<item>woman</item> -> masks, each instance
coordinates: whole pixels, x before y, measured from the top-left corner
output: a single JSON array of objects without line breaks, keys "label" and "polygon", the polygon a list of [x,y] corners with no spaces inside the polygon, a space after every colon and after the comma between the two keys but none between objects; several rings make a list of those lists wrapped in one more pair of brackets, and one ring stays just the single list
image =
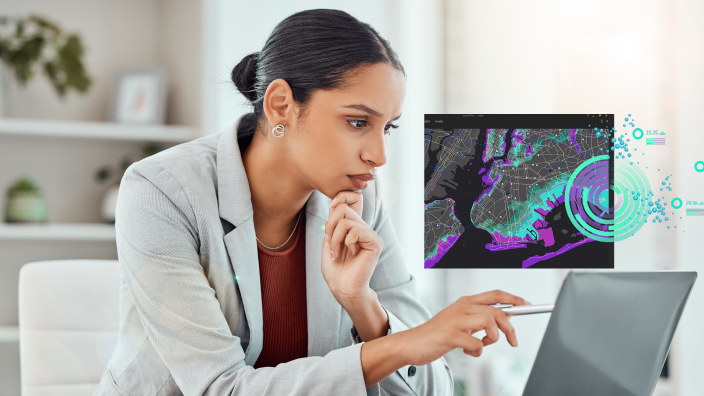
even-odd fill
[{"label": "woman", "polygon": [[[452,394],[452,376],[442,356],[456,347],[478,357],[483,347],[497,341],[501,329],[513,346],[517,346],[514,330],[503,311],[489,306],[496,303],[526,304],[523,299],[498,291],[462,298],[432,318],[416,299],[414,279],[408,274],[394,229],[379,198],[382,187],[374,178],[377,168],[386,164],[386,138],[400,114],[405,93],[405,73],[395,53],[374,29],[341,11],[312,10],[291,15],[276,27],[260,52],[245,57],[231,72],[235,85],[253,103],[254,111],[241,118],[235,128],[172,148],[132,165],[123,177],[117,207],[117,243],[121,269],[121,322],[118,345],[97,390],[97,395],[260,395],[267,394],[326,395],[379,394],[380,387],[392,395]],[[470,335],[481,329],[487,332],[482,341]]]}]

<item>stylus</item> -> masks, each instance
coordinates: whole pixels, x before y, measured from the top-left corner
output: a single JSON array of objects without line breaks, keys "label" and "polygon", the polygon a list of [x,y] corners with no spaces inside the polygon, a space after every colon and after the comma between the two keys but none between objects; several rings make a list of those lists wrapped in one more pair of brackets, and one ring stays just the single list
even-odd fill
[{"label": "stylus", "polygon": [[554,304],[545,304],[541,305],[526,305],[520,306],[500,307],[506,314],[510,316],[523,315],[543,313],[548,313],[552,312],[554,308]]}]

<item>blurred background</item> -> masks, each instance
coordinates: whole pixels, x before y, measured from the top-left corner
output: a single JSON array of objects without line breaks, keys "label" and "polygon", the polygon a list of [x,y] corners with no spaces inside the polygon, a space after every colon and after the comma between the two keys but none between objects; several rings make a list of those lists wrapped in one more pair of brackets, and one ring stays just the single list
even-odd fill
[{"label": "blurred background", "polygon": [[[250,108],[229,79],[231,69],[242,57],[261,48],[273,27],[288,15],[308,8],[339,8],[370,24],[392,43],[407,72],[407,94],[399,129],[390,136],[389,161],[380,173],[390,186],[385,195],[411,273],[418,278],[420,299],[433,314],[461,296],[502,288],[536,304],[554,302],[567,270],[423,270],[423,164],[423,113],[610,113],[618,120],[631,114],[639,128],[667,131],[667,143],[650,160],[650,184],[660,181],[656,168],[673,175],[673,191],[681,198],[704,201],[704,173],[694,172],[693,163],[704,160],[704,139],[699,118],[704,107],[704,70],[701,63],[704,34],[704,3],[693,0],[547,0],[519,1],[437,0],[277,1],[181,0],[0,0],[0,203],[6,222],[0,224],[0,396],[20,394],[17,281],[20,267],[29,261],[77,258],[116,259],[113,203],[122,172],[129,164],[162,149],[225,129]],[[549,314],[513,318],[521,347],[512,349],[504,340],[486,349],[479,360],[456,351],[446,355],[455,376],[455,394],[477,396],[520,395],[549,319]],[[698,270],[703,268],[704,217],[680,223],[687,233],[645,226],[636,236],[616,243],[616,270]],[[676,334],[666,368],[654,394],[665,396],[702,395],[704,362],[704,287],[700,284],[695,287]],[[40,228],[27,222],[45,222]]]}]

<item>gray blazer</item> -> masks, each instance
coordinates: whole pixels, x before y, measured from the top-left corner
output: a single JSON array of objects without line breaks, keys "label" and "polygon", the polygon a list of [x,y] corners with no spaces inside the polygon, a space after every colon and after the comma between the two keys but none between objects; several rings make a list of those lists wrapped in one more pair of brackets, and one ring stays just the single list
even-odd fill
[{"label": "gray blazer", "polygon": [[[321,273],[321,253],[330,199],[315,190],[305,205],[306,227],[306,269],[308,344],[307,357],[273,367],[253,369],[263,345],[263,321],[258,259],[250,191],[234,126],[221,133],[204,137],[166,150],[130,166],[123,177],[117,203],[116,223],[118,256],[121,264],[120,327],[117,346],[94,395],[379,395],[451,395],[453,388],[452,374],[444,359],[419,367],[403,367],[373,387],[365,390],[360,358],[361,343],[349,317],[332,295]],[[363,220],[384,240],[384,247],[370,283],[388,314],[391,334],[425,323],[431,317],[417,299],[414,278],[408,273],[394,228],[379,198],[381,185],[377,181],[364,190]]]}]

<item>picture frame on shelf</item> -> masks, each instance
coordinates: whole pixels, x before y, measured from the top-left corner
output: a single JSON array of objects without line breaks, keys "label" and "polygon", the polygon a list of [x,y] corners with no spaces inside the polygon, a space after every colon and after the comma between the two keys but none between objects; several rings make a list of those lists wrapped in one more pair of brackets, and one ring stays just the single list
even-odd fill
[{"label": "picture frame on shelf", "polygon": [[120,71],[116,74],[114,88],[110,108],[110,120],[119,123],[148,124],[164,124],[165,120],[166,98],[166,71],[157,67],[149,69],[129,70]]}]

